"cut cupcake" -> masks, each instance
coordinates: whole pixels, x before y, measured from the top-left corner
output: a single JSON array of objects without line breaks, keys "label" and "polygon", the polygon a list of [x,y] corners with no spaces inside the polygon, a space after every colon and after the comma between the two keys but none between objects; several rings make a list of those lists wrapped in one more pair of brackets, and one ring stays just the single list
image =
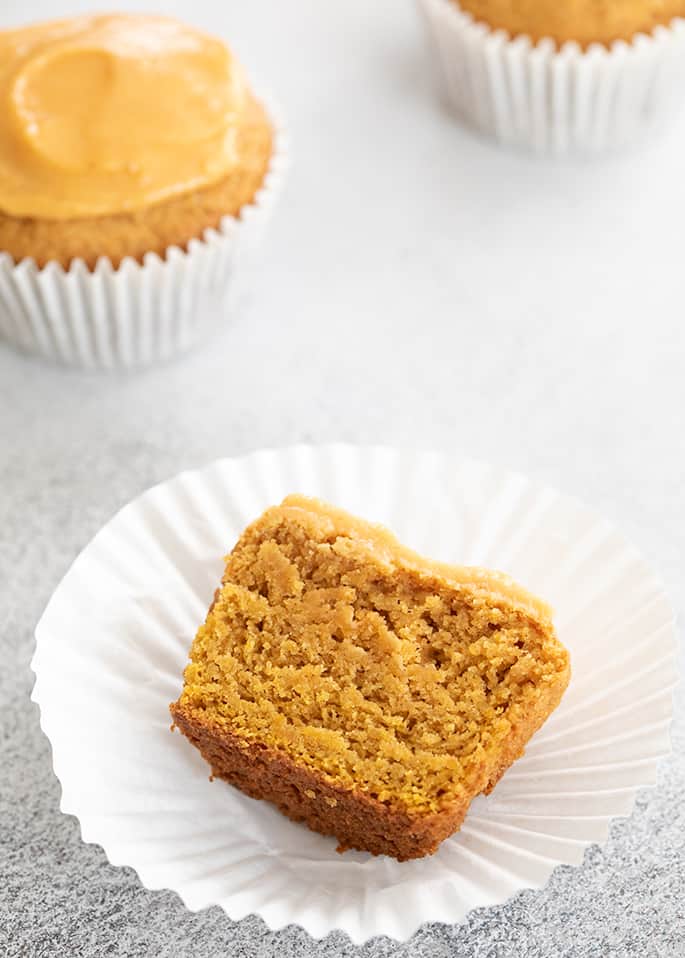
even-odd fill
[{"label": "cut cupcake", "polygon": [[193,643],[181,698],[170,707],[175,726],[200,750],[213,772],[253,797],[270,801],[291,818],[338,839],[341,849],[351,847],[404,860],[431,854],[445,838],[459,828],[475,795],[491,789],[560,701],[570,677],[569,656],[555,635],[549,608],[502,574],[479,569],[452,567],[424,559],[400,545],[389,532],[315,500],[291,495],[247,528],[227,560],[223,582]]}]

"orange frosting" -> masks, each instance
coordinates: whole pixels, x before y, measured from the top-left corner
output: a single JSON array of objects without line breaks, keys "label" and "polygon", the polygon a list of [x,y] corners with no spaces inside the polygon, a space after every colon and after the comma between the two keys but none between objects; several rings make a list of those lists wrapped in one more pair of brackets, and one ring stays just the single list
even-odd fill
[{"label": "orange frosting", "polygon": [[0,32],[0,209],[11,216],[64,219],[132,211],[219,181],[236,166],[235,137],[242,110],[247,106],[248,94],[241,69],[223,42],[168,18],[133,15],[80,17]]}]

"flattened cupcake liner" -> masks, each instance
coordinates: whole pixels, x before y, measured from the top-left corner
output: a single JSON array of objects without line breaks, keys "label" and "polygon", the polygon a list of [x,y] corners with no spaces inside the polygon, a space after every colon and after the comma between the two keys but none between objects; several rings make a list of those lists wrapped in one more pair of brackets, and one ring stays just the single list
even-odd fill
[{"label": "flattened cupcake liner", "polygon": [[247,285],[261,236],[281,186],[287,161],[286,135],[276,110],[268,106],[275,130],[273,153],[264,183],[250,204],[242,208],[239,217],[225,216],[217,229],[206,229],[201,238],[191,239],[186,250],[172,245],[163,258],[153,251],[145,255],[142,263],[127,256],[116,269],[104,256],[91,271],[82,259],[73,260],[67,270],[54,261],[41,268],[30,258],[17,263],[6,253],[0,253],[0,337],[20,350],[65,364],[86,368],[134,368],[169,360],[193,347],[229,318],[234,304]]},{"label": "flattened cupcake liner", "polygon": [[595,43],[584,51],[576,43],[566,43],[560,48],[549,38],[534,44],[526,35],[510,39],[507,33],[475,21],[452,0],[416,0],[426,22],[429,41],[434,45],[448,105],[467,125],[503,143],[547,154],[592,153],[615,149],[636,141],[648,127],[662,123],[681,106],[685,92],[685,19],[676,19],[667,27],[657,27],[651,35],[638,34],[630,44],[619,40],[609,48]]},{"label": "flattened cupcake liner", "polygon": [[[407,940],[424,921],[461,922],[472,909],[497,905],[525,888],[543,888],[556,865],[579,865],[589,845],[606,840],[612,818],[629,815],[639,789],[655,785],[660,759],[671,751],[672,690],[677,680],[677,645],[673,614],[666,595],[641,556],[616,528],[577,501],[515,473],[440,452],[334,445],[261,451],[184,473],[144,493],[109,522],[79,556],[52,597],[36,631],[34,696],[61,786],[61,809],[79,820],[84,841],[100,844],[112,864],[134,868],[147,889],[173,888],[190,910],[219,905],[234,921],[254,912],[273,930],[296,922],[317,939],[338,928],[358,944],[378,934]],[[249,521],[293,491],[316,496],[389,528],[411,548],[442,561],[502,569],[553,605],[558,636],[571,654],[572,678],[561,704],[489,795],[476,798],[461,829],[428,858],[405,862],[356,851],[336,853],[337,840],[317,834],[219,780],[210,783],[205,761],[169,728],[168,704],[179,696],[189,646],[223,572],[223,558]]]}]

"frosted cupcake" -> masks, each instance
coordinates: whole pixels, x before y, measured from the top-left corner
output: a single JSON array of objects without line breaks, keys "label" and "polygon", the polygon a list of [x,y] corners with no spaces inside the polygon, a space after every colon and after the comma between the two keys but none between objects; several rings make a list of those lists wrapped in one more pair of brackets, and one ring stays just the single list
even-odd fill
[{"label": "frosted cupcake", "polygon": [[211,324],[225,316],[227,301],[243,273],[269,207],[282,163],[281,138],[263,104],[252,94],[240,66],[221,41],[167,18],[124,15],[80,17],[0,33],[0,310],[0,332],[17,346],[65,361],[89,365],[134,365],[165,358],[192,345]]},{"label": "frosted cupcake", "polygon": [[685,0],[616,0],[611,4],[598,0],[526,0],[517,4],[509,0],[417,0],[427,23],[429,36],[437,51],[448,103],[459,117],[482,132],[501,141],[544,152],[589,152],[615,148],[637,139],[646,128],[671,116],[682,103],[685,93]]}]

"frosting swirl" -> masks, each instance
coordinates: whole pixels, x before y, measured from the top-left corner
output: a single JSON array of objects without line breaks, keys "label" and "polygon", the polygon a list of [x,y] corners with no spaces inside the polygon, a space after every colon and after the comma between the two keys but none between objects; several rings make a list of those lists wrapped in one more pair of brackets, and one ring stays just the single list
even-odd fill
[{"label": "frosting swirl", "polygon": [[223,42],[168,18],[132,15],[82,16],[0,33],[0,209],[11,216],[66,219],[133,211],[216,182],[228,174],[236,165],[235,133],[249,96],[241,69]]}]

